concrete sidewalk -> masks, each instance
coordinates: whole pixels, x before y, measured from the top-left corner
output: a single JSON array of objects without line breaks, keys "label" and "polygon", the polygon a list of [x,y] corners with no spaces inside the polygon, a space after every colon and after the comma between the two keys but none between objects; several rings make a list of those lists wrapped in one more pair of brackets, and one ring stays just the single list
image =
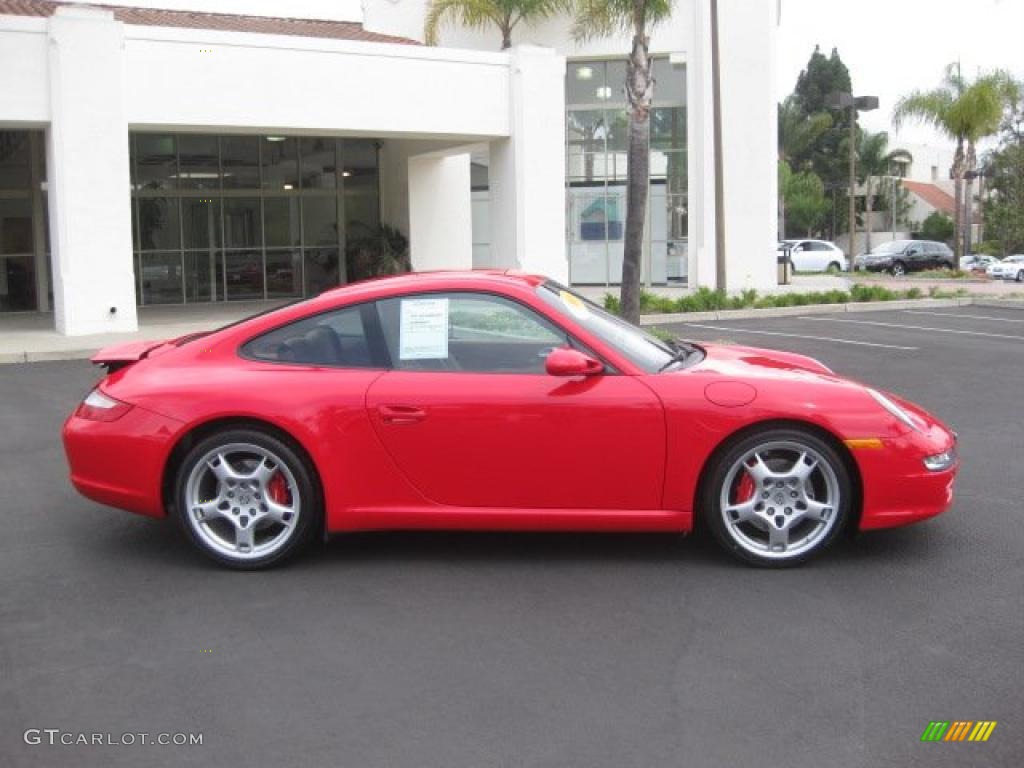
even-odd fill
[{"label": "concrete sidewalk", "polygon": [[76,336],[65,336],[55,332],[53,315],[49,313],[23,313],[0,318],[0,363],[18,363],[87,358],[103,347],[135,340],[153,340],[174,338],[191,333],[215,329],[224,325],[287,303],[283,301],[261,301],[202,305],[139,307],[139,329],[132,333],[117,333]]}]

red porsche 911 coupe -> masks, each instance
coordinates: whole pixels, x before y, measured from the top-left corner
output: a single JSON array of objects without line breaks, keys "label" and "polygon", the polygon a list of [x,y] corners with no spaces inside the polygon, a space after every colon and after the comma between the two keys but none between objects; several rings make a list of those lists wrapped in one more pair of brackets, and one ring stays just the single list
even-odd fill
[{"label": "red porsche 911 coupe", "polygon": [[950,506],[958,464],[955,434],[916,405],[839,376],[809,357],[740,346],[663,342],[546,278],[504,271],[413,274],[352,284],[218,330],[161,342],[134,342],[105,349],[92,359],[110,371],[65,423],[63,437],[74,486],[90,499],[147,516],[173,516],[201,551],[224,565],[248,570],[279,563],[325,533],[373,529],[455,529],[647,531],[686,533],[703,524],[731,554],[763,567],[794,565],[822,551],[848,526],[864,530],[907,524],[939,514]]}]

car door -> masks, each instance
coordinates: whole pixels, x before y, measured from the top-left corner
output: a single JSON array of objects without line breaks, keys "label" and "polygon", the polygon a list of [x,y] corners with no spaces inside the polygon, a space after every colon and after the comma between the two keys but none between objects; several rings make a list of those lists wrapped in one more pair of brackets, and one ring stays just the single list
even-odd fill
[{"label": "car door", "polygon": [[908,270],[918,270],[924,268],[927,264],[928,255],[925,252],[924,243],[912,243],[906,250],[904,256],[905,263]]},{"label": "car door", "polygon": [[661,401],[638,379],[609,370],[589,377],[562,378],[545,373],[545,358],[552,348],[576,343],[561,329],[522,304],[492,293],[454,292],[409,295],[377,302],[392,369],[376,380],[367,391],[366,407],[381,441],[402,472],[428,500],[449,506],[498,508],[651,510],[660,508],[665,458],[665,424]]},{"label": "car door", "polygon": [[804,240],[794,243],[790,251],[790,257],[793,269],[796,271],[813,271],[812,263],[813,257],[809,249],[809,243]]}]

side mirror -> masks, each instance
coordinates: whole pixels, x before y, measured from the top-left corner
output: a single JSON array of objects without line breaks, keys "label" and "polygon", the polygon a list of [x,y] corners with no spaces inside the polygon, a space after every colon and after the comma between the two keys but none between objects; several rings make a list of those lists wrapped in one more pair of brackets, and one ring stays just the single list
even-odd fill
[{"label": "side mirror", "polygon": [[546,371],[549,375],[564,377],[596,375],[603,372],[604,366],[601,362],[575,349],[564,347],[559,347],[551,351],[546,358]]}]

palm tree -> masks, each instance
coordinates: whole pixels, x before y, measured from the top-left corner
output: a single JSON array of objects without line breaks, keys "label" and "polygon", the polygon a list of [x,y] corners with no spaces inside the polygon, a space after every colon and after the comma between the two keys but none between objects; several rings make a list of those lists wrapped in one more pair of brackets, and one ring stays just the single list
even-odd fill
[{"label": "palm tree", "polygon": [[639,323],[641,283],[641,259],[649,184],[651,107],[655,83],[652,72],[652,60],[649,55],[649,32],[656,25],[671,16],[672,0],[575,0],[573,37],[578,41],[608,36],[617,32],[632,33],[632,45],[627,61],[625,88],[629,116],[627,154],[626,214],[623,262],[620,296],[620,311],[623,318],[634,323]]},{"label": "palm tree", "polygon": [[[897,131],[905,121],[914,120],[931,126],[955,141],[956,147],[951,173],[954,180],[955,257],[958,264],[963,254],[965,220],[963,208],[965,173],[976,166],[976,145],[978,141],[998,131],[1004,108],[1015,88],[1012,78],[1002,70],[980,74],[973,82],[963,76],[958,62],[947,66],[941,84],[936,88],[926,91],[916,90],[900,98],[894,111],[893,123]],[[967,200],[971,197],[973,180],[967,186]]]},{"label": "palm tree", "polygon": [[495,25],[502,34],[502,51],[512,46],[511,34],[514,28],[521,22],[527,24],[547,18],[569,7],[569,0],[431,0],[425,20],[425,40],[428,45],[437,45],[440,28],[446,23],[455,22],[467,27],[481,30]]},{"label": "palm tree", "polygon": [[[778,144],[780,184],[781,191],[793,174],[798,172],[809,171],[809,168],[796,168],[799,158],[805,157],[814,144],[832,126],[833,118],[827,111],[805,116],[800,108],[795,94],[790,94],[778,107]],[[786,214],[785,195],[778,194],[778,237],[783,240],[786,235]]]},{"label": "palm tree", "polygon": [[912,155],[904,149],[888,150],[889,134],[884,131],[873,133],[861,132],[858,154],[859,166],[862,180],[865,186],[865,250],[871,252],[873,227],[872,218],[873,206],[872,185],[875,177],[886,175],[890,171],[893,162],[900,161],[908,163],[912,161]]}]

